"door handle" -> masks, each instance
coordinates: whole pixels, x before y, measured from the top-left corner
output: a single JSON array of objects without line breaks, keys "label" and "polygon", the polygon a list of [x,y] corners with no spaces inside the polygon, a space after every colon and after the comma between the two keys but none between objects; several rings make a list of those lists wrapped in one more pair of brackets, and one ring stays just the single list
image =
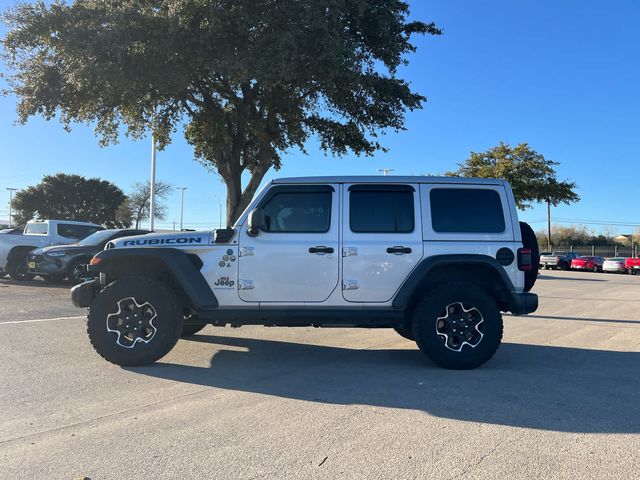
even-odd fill
[{"label": "door handle", "polygon": [[412,251],[412,249],[408,247],[399,246],[395,246],[393,247],[388,247],[386,251],[388,252],[386,253],[397,254],[410,254]]},{"label": "door handle", "polygon": [[314,247],[310,247],[309,249],[309,253],[315,254],[319,254],[334,253],[334,249],[331,247],[321,246],[318,246]]}]

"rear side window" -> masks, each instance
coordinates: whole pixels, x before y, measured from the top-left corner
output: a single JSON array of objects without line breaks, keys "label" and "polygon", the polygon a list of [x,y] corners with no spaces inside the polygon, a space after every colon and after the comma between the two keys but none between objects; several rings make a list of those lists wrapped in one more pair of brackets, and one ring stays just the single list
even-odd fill
[{"label": "rear side window", "polygon": [[414,209],[413,188],[409,186],[382,185],[378,186],[360,185],[350,187],[349,205],[350,227],[351,231],[357,233],[409,233],[414,231]]},{"label": "rear side window", "polygon": [[295,191],[275,193],[263,206],[266,223],[265,231],[269,232],[308,233],[320,233],[327,232],[330,228],[332,191]]},{"label": "rear side window", "polygon": [[432,227],[435,232],[450,233],[503,233],[505,228],[504,214],[500,197],[496,191],[487,189],[459,188],[434,188],[430,192]]},{"label": "rear side window", "polygon": [[84,238],[94,233],[99,230],[102,230],[102,228],[92,226],[69,224],[58,224],[57,229],[57,234],[66,238],[79,240]]}]

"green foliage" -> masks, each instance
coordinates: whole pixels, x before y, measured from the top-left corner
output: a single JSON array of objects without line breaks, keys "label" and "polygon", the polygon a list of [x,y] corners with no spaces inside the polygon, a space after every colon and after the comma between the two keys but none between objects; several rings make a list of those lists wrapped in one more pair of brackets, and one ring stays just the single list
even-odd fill
[{"label": "green foliage", "polygon": [[546,159],[527,144],[523,143],[512,147],[502,141],[499,145],[481,153],[471,152],[470,157],[463,163],[459,164],[458,170],[445,173],[451,176],[493,178],[507,179],[512,187],[517,207],[522,210],[531,207],[531,203],[545,202],[550,201],[552,205],[556,206],[560,203],[568,204],[579,200],[579,196],[575,192],[576,185],[572,182],[557,180],[555,168],[559,163]]},{"label": "green foliage", "polygon": [[[149,218],[150,200],[151,189],[150,188],[150,181],[145,183],[135,183],[132,190],[127,199],[127,206],[130,212],[130,216],[136,228],[141,228],[141,222]],[[173,192],[173,186],[161,181],[155,181],[155,211],[154,218],[162,220],[166,218],[167,214],[166,198]]]},{"label": "green foliage", "polygon": [[86,221],[101,224],[109,228],[128,227],[132,223],[126,218],[116,218],[116,214],[126,198],[123,192],[115,185],[107,181],[96,178],[87,179],[81,176],[60,173],[55,175],[45,175],[40,183],[17,192],[13,198],[14,220],[16,224],[24,224],[33,218],[71,220]]},{"label": "green foliage", "polygon": [[[398,67],[407,63],[406,55],[416,49],[409,40],[413,34],[441,34],[436,25],[408,20],[408,4],[400,0],[173,0],[133,1],[78,0],[70,4],[57,0],[52,3],[20,4],[3,15],[9,31],[3,41],[5,60],[14,72],[8,78],[10,89],[19,99],[17,110],[20,123],[35,115],[50,119],[57,116],[67,129],[74,122],[93,123],[102,145],[117,141],[120,123],[126,125],[126,134],[141,139],[152,125],[161,148],[167,144],[178,125],[185,125],[185,137],[194,148],[196,159],[219,173],[227,185],[227,222],[233,222],[249,202],[268,169],[280,167],[282,154],[293,146],[302,149],[310,135],[318,136],[322,150],[343,156],[348,151],[369,156],[382,147],[375,138],[382,131],[404,129],[404,111],[420,108],[426,98],[412,91],[408,83],[396,75]],[[247,170],[251,176],[243,190],[241,176]]]}]

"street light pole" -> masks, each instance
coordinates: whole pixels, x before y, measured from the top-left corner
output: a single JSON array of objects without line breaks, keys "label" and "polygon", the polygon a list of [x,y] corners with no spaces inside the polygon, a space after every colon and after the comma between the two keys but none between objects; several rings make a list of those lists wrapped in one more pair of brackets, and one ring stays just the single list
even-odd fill
[{"label": "street light pole", "polygon": [[20,189],[14,188],[9,188],[9,187],[5,189],[10,192],[9,211],[9,223],[8,227],[11,228],[12,226],[12,198],[13,192],[18,190]]},{"label": "street light pole", "polygon": [[551,252],[551,227],[550,212],[551,204],[550,200],[547,200],[547,217],[548,215],[547,221],[548,225],[546,226],[548,227],[547,231],[548,235],[547,240],[548,241],[547,250],[549,252]]},{"label": "street light pole", "polygon": [[380,168],[376,170],[382,172],[383,172],[383,176],[387,176],[388,172],[394,171],[394,169],[390,168]]},{"label": "street light pole", "polygon": [[184,191],[188,188],[186,187],[178,187],[179,190],[181,190],[181,199],[180,218],[180,231],[182,231],[183,227],[183,216],[184,196]]},{"label": "street light pole", "polygon": [[152,129],[151,138],[151,167],[150,190],[150,195],[149,218],[149,230],[154,232],[155,199],[155,186],[156,164],[156,154],[155,135]]}]

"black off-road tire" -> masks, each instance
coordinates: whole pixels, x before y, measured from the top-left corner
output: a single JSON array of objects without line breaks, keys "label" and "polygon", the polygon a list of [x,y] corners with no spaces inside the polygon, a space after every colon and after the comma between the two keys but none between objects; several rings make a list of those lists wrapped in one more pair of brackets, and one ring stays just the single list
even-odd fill
[{"label": "black off-road tire", "polygon": [[[122,366],[137,366],[151,364],[164,356],[175,346],[182,332],[184,319],[182,307],[179,303],[173,290],[164,284],[152,278],[141,276],[128,276],[116,280],[104,288],[96,297],[90,307],[87,324],[87,330],[91,343],[99,355],[109,362]],[[130,349],[117,342],[132,343],[121,339],[118,334],[108,330],[107,322],[113,322],[109,325],[113,328],[120,315],[112,316],[120,311],[122,304],[132,297],[138,305],[150,304],[155,314],[151,322],[156,331],[147,342],[136,339]]]},{"label": "black off-road tire", "polygon": [[[423,353],[440,366],[451,369],[470,369],[478,367],[488,361],[495,354],[501,343],[503,332],[503,322],[499,309],[494,300],[487,291],[472,283],[461,282],[443,284],[425,294],[417,303],[413,311],[413,332],[418,346]],[[459,341],[460,351],[455,351],[446,345],[444,338],[437,329],[441,318],[448,314],[447,307],[458,304],[463,305],[471,311],[473,315],[477,317],[476,311],[480,314],[482,321],[476,326],[483,335],[474,346]],[[456,315],[452,315],[445,323],[453,323]],[[455,338],[457,334],[451,333],[451,339]],[[470,332],[477,335],[472,329]]]},{"label": "black off-road tire", "polygon": [[181,338],[188,337],[194,335],[199,332],[207,326],[206,324],[202,325],[194,324],[184,324],[182,330],[181,334]]},{"label": "black off-road tire", "polygon": [[12,279],[18,281],[26,281],[31,280],[36,276],[28,272],[26,260],[26,254],[14,254],[9,259],[6,266],[7,272]]},{"label": "black off-road tire", "polygon": [[415,337],[413,335],[413,330],[410,323],[406,325],[404,325],[396,327],[394,329],[398,334],[406,339],[413,341],[415,341]]},{"label": "black off-road tire", "polygon": [[524,273],[525,278],[524,289],[525,292],[529,292],[533,288],[538,276],[540,255],[539,254],[539,248],[536,235],[532,228],[525,222],[519,222],[521,233],[523,247],[531,250],[531,270]]}]

